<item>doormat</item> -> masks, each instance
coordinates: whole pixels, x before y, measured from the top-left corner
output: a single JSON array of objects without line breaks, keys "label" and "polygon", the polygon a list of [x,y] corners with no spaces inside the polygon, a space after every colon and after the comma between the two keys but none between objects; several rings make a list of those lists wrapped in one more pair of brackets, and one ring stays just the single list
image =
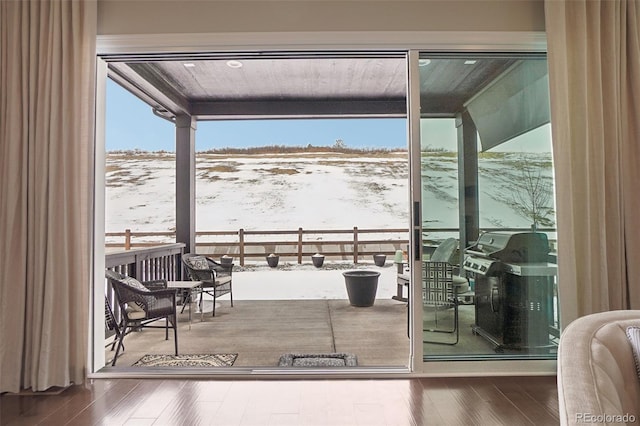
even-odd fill
[{"label": "doormat", "polygon": [[149,367],[228,367],[233,365],[238,356],[236,353],[225,353],[223,354],[201,354],[175,355],[146,355],[132,365],[134,366]]},{"label": "doormat", "polygon": [[282,355],[279,360],[278,367],[353,367],[357,366],[357,358],[355,355],[346,353],[326,353],[304,354],[295,354],[291,353]]}]

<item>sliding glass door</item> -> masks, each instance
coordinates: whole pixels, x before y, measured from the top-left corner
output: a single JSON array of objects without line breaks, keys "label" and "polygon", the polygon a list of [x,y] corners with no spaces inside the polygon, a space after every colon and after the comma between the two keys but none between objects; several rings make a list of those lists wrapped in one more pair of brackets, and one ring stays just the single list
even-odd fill
[{"label": "sliding glass door", "polygon": [[[411,346],[410,370],[443,373],[438,366],[451,361],[476,363],[464,371],[475,374],[486,369],[478,361],[530,362],[554,360],[558,337],[556,234],[546,58],[539,54],[447,54],[409,51],[407,88],[405,50],[374,57],[337,58],[347,61],[345,75],[356,66],[363,72],[356,82],[367,81],[358,97],[352,93],[355,82],[346,84],[344,94],[329,101],[309,100],[288,83],[292,98],[286,102],[265,101],[259,97],[250,103],[239,100],[221,117],[215,100],[207,104],[193,101],[192,116],[169,102],[164,109],[154,106],[152,112],[166,116],[172,107],[177,123],[186,124],[184,142],[174,142],[184,158],[195,159],[207,127],[233,121],[246,129],[253,119],[273,123],[297,112],[297,123],[303,119],[338,118],[345,123],[364,116],[386,122],[408,120],[409,153],[399,152],[396,165],[393,152],[377,153],[366,147],[354,153],[352,163],[346,161],[345,145],[352,142],[341,133],[329,142],[338,160],[308,141],[312,131],[304,132],[305,161],[261,158],[247,165],[229,157],[231,153],[209,152],[189,166],[193,184],[176,185],[176,193],[191,194],[187,204],[175,206],[175,211],[187,210],[191,221],[198,219],[200,228],[188,221],[171,230],[178,243],[188,243],[176,235],[185,230],[191,247],[217,257],[220,244],[201,239],[202,231],[245,231],[248,224],[231,222],[244,217],[236,213],[225,220],[218,209],[204,208],[220,190],[254,202],[257,182],[273,181],[276,195],[259,198],[274,203],[284,200],[282,188],[301,187],[308,192],[294,207],[317,210],[318,193],[307,189],[319,181],[324,205],[333,193],[343,196],[347,189],[359,191],[361,197],[344,209],[334,209],[339,220],[356,216],[358,223],[344,225],[331,218],[327,228],[354,227],[353,251],[345,260],[329,250],[340,241],[326,237],[325,247],[318,242],[307,251],[280,250],[282,267],[288,262],[302,269],[315,253],[329,254],[323,268],[343,261],[387,272],[379,284],[376,307],[397,313],[393,327],[385,319],[374,334],[381,343],[351,337],[352,318],[344,324],[328,320],[332,332],[348,331],[343,336],[349,350],[340,347],[333,337],[327,339],[331,349],[309,348],[308,352],[353,352],[359,354],[362,366],[404,371]],[[231,317],[235,328],[242,313],[242,303],[257,298],[253,293],[243,296],[241,291],[264,284],[266,274],[293,273],[261,266],[260,277],[253,279],[243,263],[243,269],[234,278],[237,290],[236,307],[227,306],[194,325],[183,320],[184,327],[202,328]],[[362,229],[403,228],[409,224],[409,235],[384,248],[380,240],[364,241]],[[139,85],[127,84],[128,68],[142,67],[139,61],[121,65],[113,58],[101,71],[129,89]],[[256,253],[225,251],[237,259],[264,263],[265,256],[278,250],[276,244],[256,243]],[[336,59],[312,56],[297,59],[318,77],[323,68],[336,69]],[[182,76],[202,64],[195,60],[165,61],[160,61]],[[329,173],[323,168],[336,165],[349,177],[346,185],[327,185]],[[228,74],[238,73],[225,56],[209,58],[207,66],[219,66]],[[262,364],[253,361],[236,367],[251,368],[275,368],[275,361]],[[294,225],[297,231],[324,228],[314,222]],[[386,265],[375,265],[372,254],[387,253]],[[339,291],[344,295],[343,276],[335,266]],[[384,193],[399,194],[392,204],[383,200]],[[273,59],[291,68],[292,57]],[[300,77],[301,87],[321,88]],[[381,351],[382,357],[368,356],[371,348]],[[267,213],[264,217],[277,221],[282,215]],[[103,366],[108,354],[99,356],[96,365]],[[406,220],[408,201],[410,191],[411,220]],[[308,272],[319,276],[324,272],[315,266]],[[272,347],[271,359],[285,351]],[[356,206],[362,204],[367,211],[357,216]],[[374,205],[399,223],[375,212]],[[194,123],[201,119],[198,143]],[[246,88],[249,94],[261,88],[263,84]],[[216,229],[201,227],[207,218]],[[400,355],[396,358],[388,357],[390,347]],[[379,337],[393,329],[393,339]],[[399,256],[402,270],[390,259]],[[256,216],[256,210],[246,209],[247,217]],[[250,108],[241,114],[236,110],[241,106]],[[371,100],[371,90],[382,90]],[[244,71],[253,63],[245,58]],[[402,148],[402,136],[393,140]],[[98,281],[96,295],[104,292]],[[141,179],[134,173],[137,189]],[[375,323],[367,319],[367,330]],[[150,102],[142,92],[139,99]],[[300,349],[290,345],[286,352]],[[315,93],[319,100],[327,94]],[[305,221],[315,217],[306,213]]]},{"label": "sliding glass door", "polygon": [[555,360],[558,337],[558,315],[554,186],[546,58],[541,55],[448,55],[421,53],[418,58],[419,92],[419,138],[414,144],[413,154],[418,156],[420,190],[413,193],[420,196],[420,242],[414,245],[414,276],[420,289],[412,306],[415,310],[416,338],[421,339],[424,362],[495,360]]}]

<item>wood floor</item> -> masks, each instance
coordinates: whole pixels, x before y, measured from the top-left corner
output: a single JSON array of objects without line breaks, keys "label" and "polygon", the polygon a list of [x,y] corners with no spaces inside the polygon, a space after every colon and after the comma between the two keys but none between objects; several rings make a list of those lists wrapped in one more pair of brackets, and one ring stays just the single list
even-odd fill
[{"label": "wood floor", "polygon": [[0,425],[21,425],[282,425],[553,425],[559,425],[556,377],[485,377],[481,378],[436,378],[373,380],[238,380],[232,381],[210,380],[116,379],[99,379],[85,386],[75,386],[58,395],[44,396],[19,396],[7,394],[0,396]]}]

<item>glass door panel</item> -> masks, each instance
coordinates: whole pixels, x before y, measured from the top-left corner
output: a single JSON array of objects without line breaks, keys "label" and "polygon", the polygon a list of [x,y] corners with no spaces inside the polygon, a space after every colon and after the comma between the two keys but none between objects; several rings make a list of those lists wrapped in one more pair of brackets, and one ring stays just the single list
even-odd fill
[{"label": "glass door panel", "polygon": [[556,231],[553,172],[546,58],[540,55],[433,55],[422,53],[419,60],[420,92],[420,165],[422,208],[422,258],[420,262],[422,301],[413,308],[422,308],[422,331],[424,360],[525,359],[555,359],[558,339],[557,262],[555,251]]}]

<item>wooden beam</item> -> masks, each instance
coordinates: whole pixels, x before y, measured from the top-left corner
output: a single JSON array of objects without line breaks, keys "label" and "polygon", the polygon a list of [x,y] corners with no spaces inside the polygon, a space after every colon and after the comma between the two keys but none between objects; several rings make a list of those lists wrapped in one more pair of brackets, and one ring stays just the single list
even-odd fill
[{"label": "wooden beam", "polygon": [[251,100],[194,102],[191,107],[192,114],[200,119],[265,117],[272,118],[286,117],[290,118],[301,117],[337,117],[346,118],[356,116],[387,117],[406,117],[406,99],[374,100],[360,100],[344,99],[322,100],[298,100]]}]

